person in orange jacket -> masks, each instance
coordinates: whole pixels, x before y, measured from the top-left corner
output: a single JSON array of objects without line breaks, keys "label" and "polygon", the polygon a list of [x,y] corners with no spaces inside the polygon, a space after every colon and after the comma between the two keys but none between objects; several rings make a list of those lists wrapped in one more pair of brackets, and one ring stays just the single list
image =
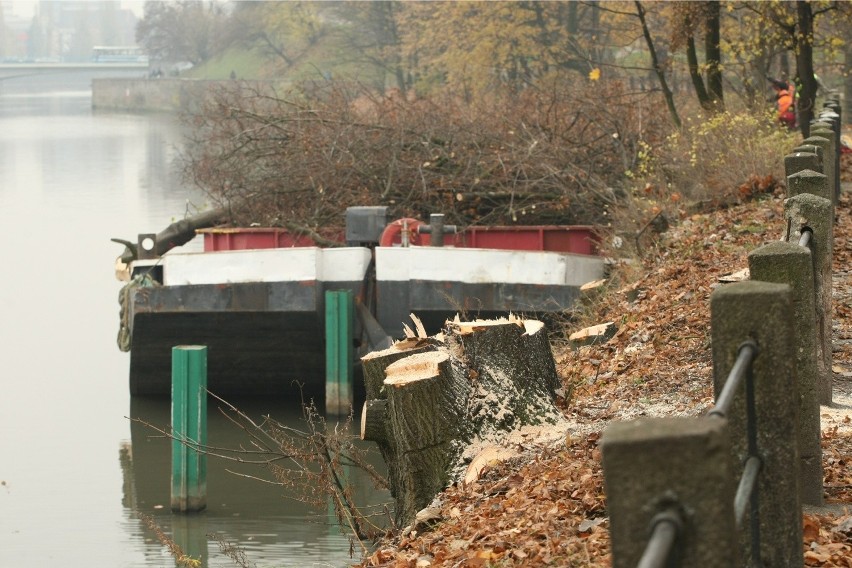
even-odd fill
[{"label": "person in orange jacket", "polygon": [[782,81],[776,80],[771,80],[772,86],[775,91],[776,97],[777,118],[779,123],[792,130],[796,128],[796,117],[794,101],[794,92],[790,85]]}]

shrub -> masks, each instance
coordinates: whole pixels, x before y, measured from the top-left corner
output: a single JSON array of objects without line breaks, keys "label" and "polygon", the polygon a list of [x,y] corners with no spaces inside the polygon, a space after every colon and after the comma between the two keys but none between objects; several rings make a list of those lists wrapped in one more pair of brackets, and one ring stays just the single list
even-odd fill
[{"label": "shrub", "polygon": [[739,200],[757,191],[770,189],[784,180],[783,157],[796,145],[796,137],[776,125],[772,116],[744,112],[725,112],[702,119],[688,119],[684,128],[671,134],[657,147],[653,148],[646,144],[640,147],[638,166],[629,173],[642,187],[641,191],[665,201],[678,200],[726,203]]}]

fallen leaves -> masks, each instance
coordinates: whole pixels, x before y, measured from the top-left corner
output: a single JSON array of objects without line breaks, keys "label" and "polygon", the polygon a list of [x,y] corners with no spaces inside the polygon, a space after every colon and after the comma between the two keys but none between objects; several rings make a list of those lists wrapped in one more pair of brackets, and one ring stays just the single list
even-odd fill
[{"label": "fallen leaves", "polygon": [[826,501],[830,503],[852,503],[852,465],[852,437],[848,434],[844,435],[840,433],[838,425],[823,432],[822,439],[824,478],[824,485]]},{"label": "fallen leaves", "polygon": [[443,495],[443,521],[435,530],[399,541],[394,558],[387,557],[387,548],[374,553],[372,566],[413,566],[422,552],[428,551],[433,566],[483,566],[498,563],[502,566],[587,565],[595,558],[608,558],[608,525],[605,515],[599,452],[597,448],[598,435],[594,434],[573,442],[563,449],[547,451],[524,464],[514,472],[505,469],[508,464],[501,463],[483,471],[482,477],[475,483],[449,488]]},{"label": "fallen leaves", "polygon": [[852,516],[846,515],[839,518],[829,515],[805,515],[803,521],[805,550],[804,555],[805,566],[852,568],[852,532]]},{"label": "fallen leaves", "polygon": [[[406,567],[425,566],[558,566],[601,567],[611,565],[608,522],[598,441],[600,432],[608,422],[646,415],[696,415],[712,405],[712,368],[709,336],[710,322],[709,297],[721,278],[741,271],[749,251],[779,238],[783,229],[783,198],[779,195],[756,202],[684,218],[639,261],[613,279],[574,330],[611,320],[618,329],[606,342],[554,352],[566,395],[566,416],[585,427],[567,436],[563,447],[504,461],[488,459],[475,482],[449,488],[443,495],[437,523],[430,528],[378,549],[366,562],[368,566]],[[848,417],[823,433],[826,501],[839,509],[837,513],[804,515],[803,559],[807,566],[852,568],[852,426]],[[852,369],[852,223],[850,196],[842,195],[835,232],[835,387],[852,390],[846,379]],[[852,156],[844,170],[852,178]],[[837,504],[850,503],[849,511]]]}]

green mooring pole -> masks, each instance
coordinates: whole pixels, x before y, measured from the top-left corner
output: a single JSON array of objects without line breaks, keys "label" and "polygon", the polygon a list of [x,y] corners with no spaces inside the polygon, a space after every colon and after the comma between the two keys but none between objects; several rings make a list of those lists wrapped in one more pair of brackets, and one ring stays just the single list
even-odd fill
[{"label": "green mooring pole", "polygon": [[326,382],[326,414],[344,415],[349,413],[353,396],[352,376],[353,372],[353,333],[354,305],[352,292],[347,290],[325,292]]},{"label": "green mooring pole", "polygon": [[206,474],[206,454],[189,447],[180,440],[187,440],[191,445],[205,446],[207,441],[207,346],[186,345],[173,347],[172,352],[172,426],[174,437],[172,445],[171,507],[173,512],[197,512],[206,508],[207,485]]}]

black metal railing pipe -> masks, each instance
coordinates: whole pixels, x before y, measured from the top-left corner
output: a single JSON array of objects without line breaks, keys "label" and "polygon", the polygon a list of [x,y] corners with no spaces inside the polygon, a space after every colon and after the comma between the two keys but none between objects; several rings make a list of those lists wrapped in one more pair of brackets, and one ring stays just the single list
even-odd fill
[{"label": "black metal railing pipe", "polygon": [[680,515],[674,511],[666,511],[656,515],[651,521],[652,532],[643,554],[638,563],[636,568],[665,568],[668,564],[668,559],[683,525]]},{"label": "black metal railing pipe", "polygon": [[757,353],[757,346],[754,342],[749,340],[741,345],[738,351],[737,358],[725,382],[721,392],[717,398],[715,406],[708,412],[708,416],[724,418],[728,414],[731,404],[739,386],[742,382],[750,365]]},{"label": "black metal railing pipe", "polygon": [[750,503],[762,464],[760,458],[756,456],[750,456],[746,461],[743,473],[736,491],[734,502],[735,521],[739,529],[741,527],[747,507]]}]

